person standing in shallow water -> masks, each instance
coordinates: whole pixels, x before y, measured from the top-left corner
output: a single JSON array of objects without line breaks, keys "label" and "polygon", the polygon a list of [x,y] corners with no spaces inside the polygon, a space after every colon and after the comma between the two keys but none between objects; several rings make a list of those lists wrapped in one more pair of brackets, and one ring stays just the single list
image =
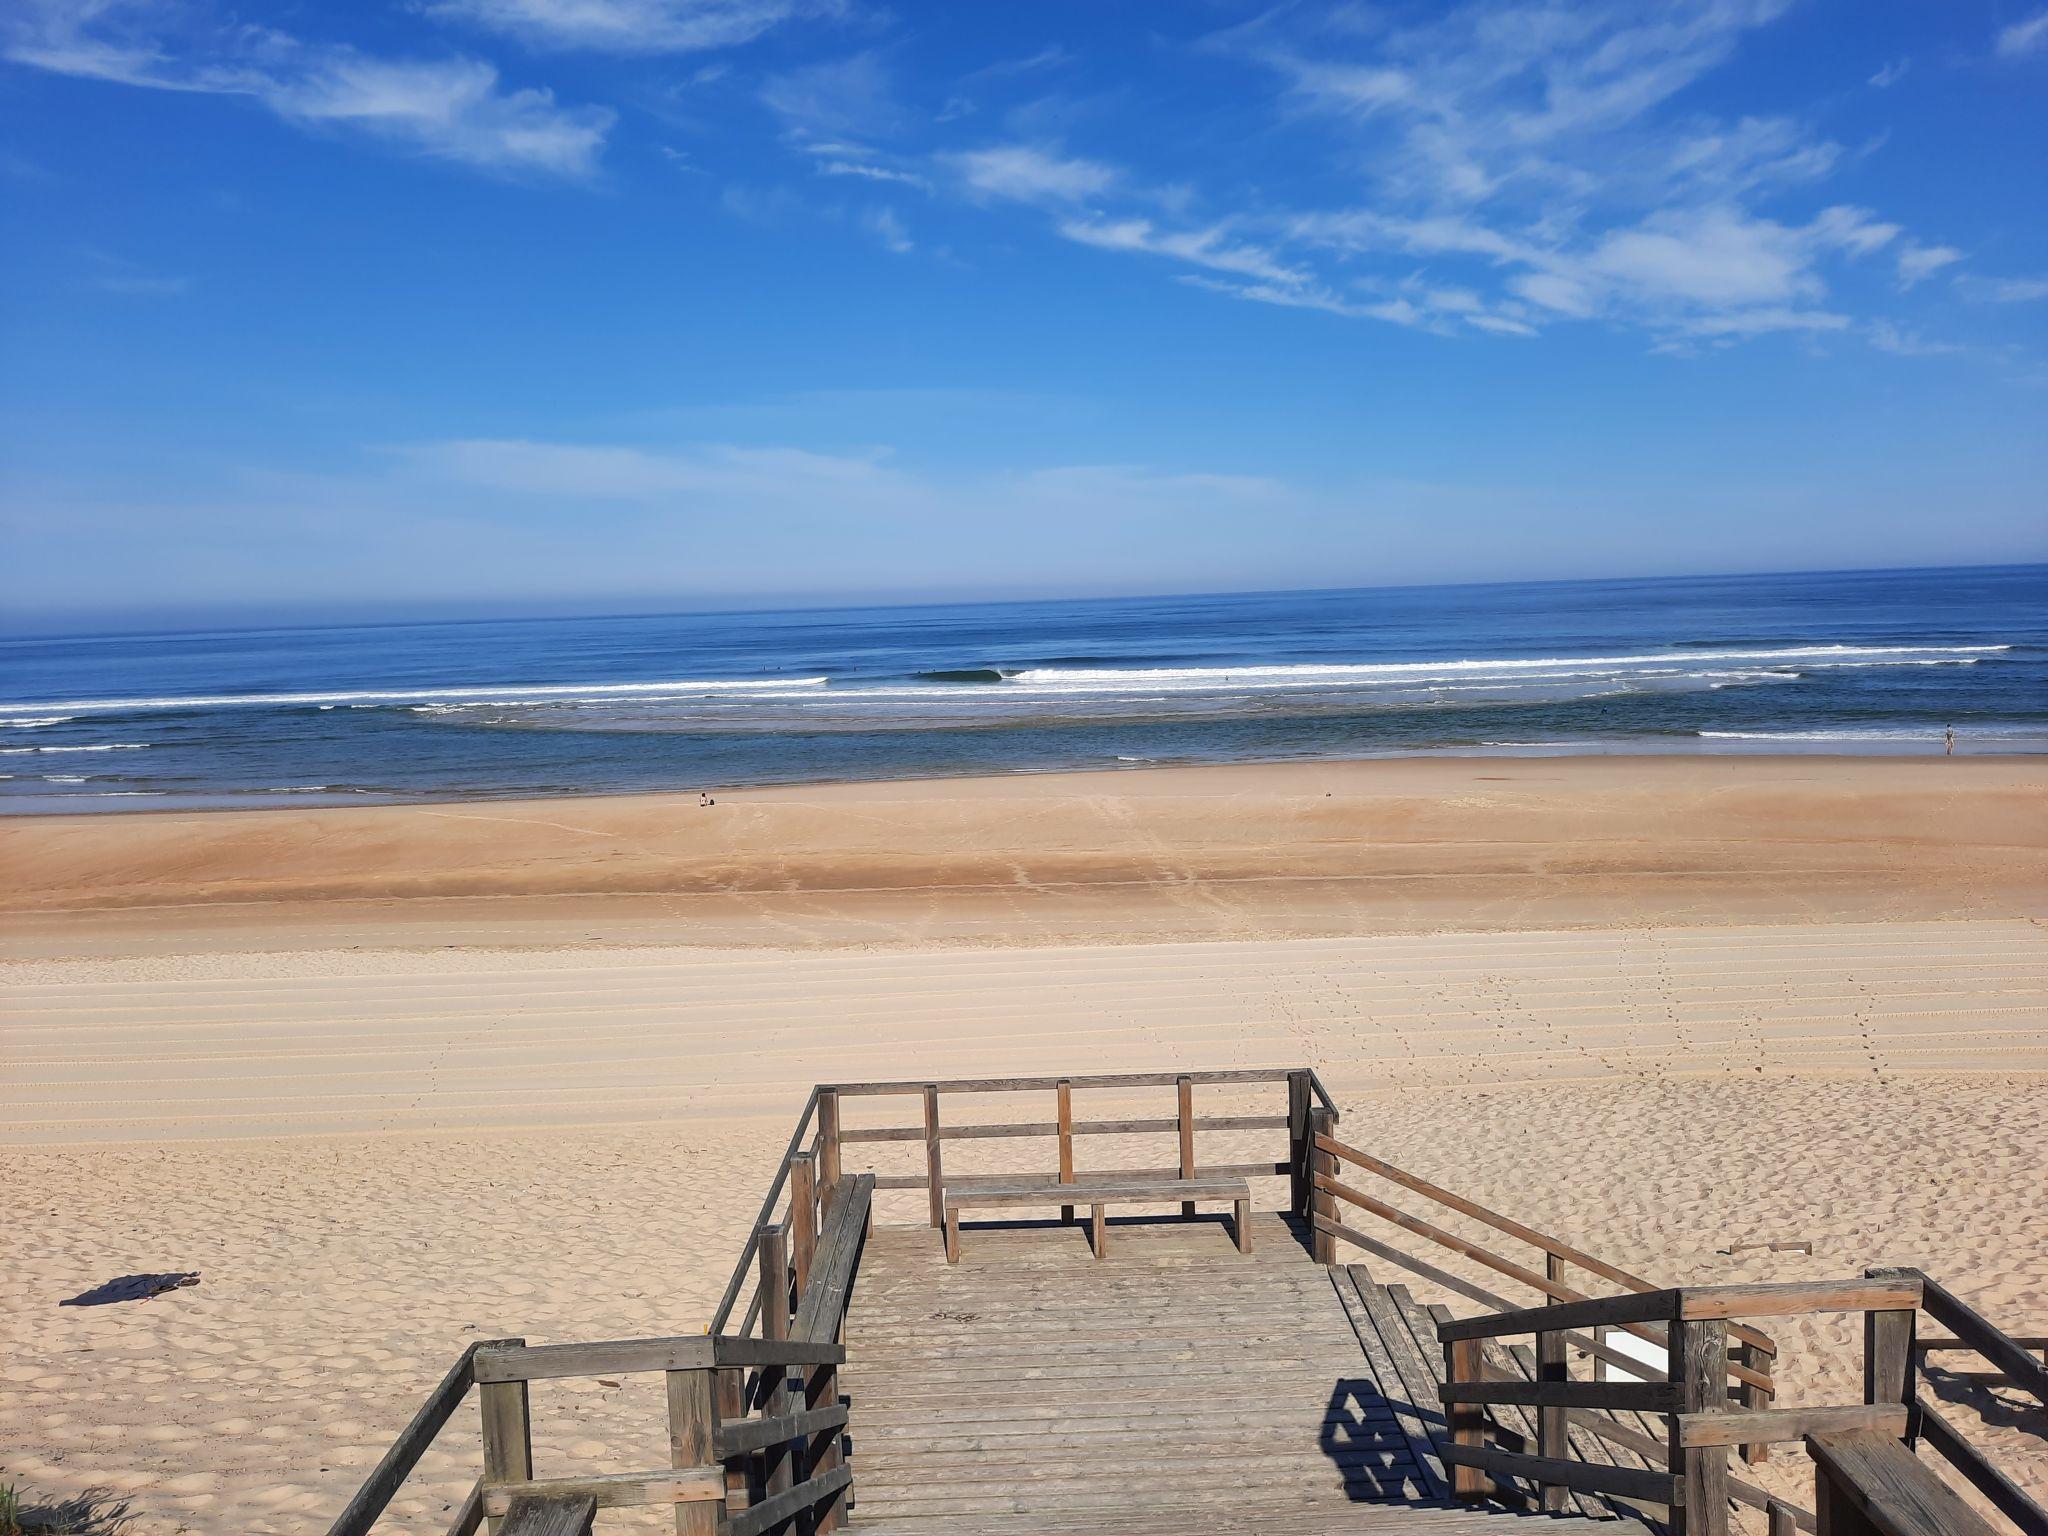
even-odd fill
[{"label": "person standing in shallow water", "polygon": [[1954,729],[1952,724],[1945,729],[1945,755],[1953,756],[1955,749],[1955,734]]}]

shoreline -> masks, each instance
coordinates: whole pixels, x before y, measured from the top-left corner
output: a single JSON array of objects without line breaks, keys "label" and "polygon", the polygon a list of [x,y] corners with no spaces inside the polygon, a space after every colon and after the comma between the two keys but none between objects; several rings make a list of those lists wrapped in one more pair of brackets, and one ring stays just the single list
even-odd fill
[{"label": "shoreline", "polygon": [[[1466,762],[1634,759],[1764,759],[1923,760],[1951,758],[2048,761],[2048,728],[2031,735],[1959,737],[1955,754],[1943,753],[1941,737],[1857,741],[1825,733],[1811,738],[1765,731],[1707,746],[1700,731],[1672,737],[1469,743],[1350,754],[1168,761],[1151,758],[1118,759],[1117,766],[1016,767],[997,773],[910,773],[869,777],[739,781],[712,787],[712,793],[824,790],[874,786],[1189,770],[1308,767],[1380,762]],[[475,790],[403,795],[381,791],[318,786],[188,793],[166,790],[115,790],[40,796],[30,792],[0,797],[0,826],[16,819],[220,814],[300,808],[313,810],[571,802],[695,795],[698,788],[577,789],[554,792]],[[1986,739],[2000,742],[1995,749],[1980,748]],[[87,806],[88,800],[124,802]]]},{"label": "shoreline", "polygon": [[711,808],[684,794],[0,819],[0,856],[14,877],[0,896],[0,956],[418,945],[685,944],[700,947],[984,943],[1013,945],[1426,931],[2040,916],[2048,911],[2048,759],[2027,757],[1610,756],[1559,758],[1366,759],[883,781],[722,791]]}]

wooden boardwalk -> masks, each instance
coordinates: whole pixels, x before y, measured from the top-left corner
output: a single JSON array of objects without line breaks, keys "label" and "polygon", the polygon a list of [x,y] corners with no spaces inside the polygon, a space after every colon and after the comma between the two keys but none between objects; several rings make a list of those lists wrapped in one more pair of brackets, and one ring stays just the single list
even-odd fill
[{"label": "wooden boardwalk", "polygon": [[1006,1536],[1027,1531],[1352,1532],[1478,1533],[1517,1529],[1511,1514],[1451,1505],[1433,1437],[1442,1431],[1434,1321],[1410,1300],[1311,1261],[1300,1223],[1265,1212],[1252,1219],[1253,1253],[1240,1256],[1223,1220],[1112,1222],[1107,1259],[1092,1258],[1085,1223],[968,1227],[961,1264],[949,1265],[931,1228],[878,1227],[868,1242],[846,1323],[843,1386],[852,1405],[858,1475],[854,1528],[899,1536],[947,1531]]}]

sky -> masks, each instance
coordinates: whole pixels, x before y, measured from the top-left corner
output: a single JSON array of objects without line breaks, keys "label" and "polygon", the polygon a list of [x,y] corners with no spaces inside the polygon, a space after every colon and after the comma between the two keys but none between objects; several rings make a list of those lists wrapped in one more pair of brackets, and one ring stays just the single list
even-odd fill
[{"label": "sky", "polygon": [[2018,0],[1538,0],[1365,4],[1102,0],[363,0],[232,7],[209,0],[13,0],[0,26],[0,606],[14,625],[85,627],[202,615],[347,617],[1071,595],[2034,561],[2048,556],[2048,8]]}]

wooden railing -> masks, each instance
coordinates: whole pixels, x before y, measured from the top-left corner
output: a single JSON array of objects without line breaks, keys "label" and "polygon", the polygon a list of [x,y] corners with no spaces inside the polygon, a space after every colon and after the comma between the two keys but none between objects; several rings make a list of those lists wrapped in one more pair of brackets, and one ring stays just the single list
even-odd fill
[{"label": "wooden railing", "polygon": [[[1567,1284],[1568,1269],[1577,1269],[1633,1294],[1657,1290],[1653,1282],[1507,1217],[1322,1133],[1315,1136],[1312,1149],[1313,1223],[1319,1262],[1334,1262],[1334,1243],[1341,1239],[1499,1313],[1517,1309],[1518,1304],[1338,1219],[1337,1206],[1343,1203],[1531,1289],[1550,1302],[1581,1302],[1592,1298],[1583,1280]],[[1346,1165],[1532,1246],[1542,1255],[1542,1271],[1505,1257],[1339,1179],[1340,1165]],[[1725,1367],[1731,1397],[1751,1412],[1765,1408],[1774,1396],[1772,1367],[1778,1349],[1768,1334],[1738,1325],[1730,1330],[1731,1351]],[[1655,1368],[1610,1346],[1605,1336],[1610,1326],[1661,1346],[1668,1346],[1666,1325],[1660,1320],[1645,1319],[1574,1333],[1569,1342],[1590,1356],[1633,1377]],[[1766,1443],[1744,1445],[1744,1458],[1760,1462],[1768,1457]]]},{"label": "wooden railing", "polygon": [[[447,1373],[330,1529],[329,1536],[366,1536],[474,1385],[478,1389],[482,1428],[482,1471],[448,1528],[448,1536],[471,1536],[486,1520],[495,1532],[518,1500],[589,1500],[597,1508],[673,1503],[681,1536],[760,1536],[801,1519],[806,1532],[828,1536],[844,1518],[853,1475],[843,1450],[850,1409],[839,1391],[840,1329],[867,1226],[874,1179],[839,1177],[823,1199],[824,1220],[799,1232],[802,1273],[792,1264],[782,1228],[765,1227],[748,1247],[759,1256],[761,1337],[708,1334],[529,1347],[522,1338],[472,1344]],[[538,1478],[534,1474],[528,1390],[530,1380],[665,1372],[672,1466],[643,1472]]]},{"label": "wooden railing", "polygon": [[[1290,1177],[1292,1208],[1306,1219],[1309,1201],[1309,1147],[1318,1128],[1325,1134],[1337,1124],[1337,1108],[1317,1074],[1307,1067],[1210,1071],[840,1083],[813,1088],[714,1314],[711,1329],[753,1337],[761,1324],[760,1243],[771,1232],[781,1234],[800,1283],[826,1198],[859,1155],[848,1149],[869,1144],[911,1143],[922,1146],[925,1166],[921,1174],[876,1174],[875,1191],[924,1190],[931,1226],[944,1226],[943,1189],[993,1182],[1084,1186],[1091,1180],[1162,1176]],[[949,1143],[1036,1139],[1054,1142],[1054,1157],[1020,1175],[947,1174],[944,1151]],[[1173,1136],[1177,1159],[1172,1167],[1077,1171],[1076,1140],[1105,1134]],[[952,1119],[944,1112],[949,1098],[994,1095],[1051,1096],[1052,1118],[991,1123]],[[1261,1162],[1201,1163],[1198,1154],[1201,1133],[1286,1131],[1286,1156]],[[1076,1095],[1172,1089],[1173,1114],[1134,1118],[1075,1118]],[[1286,1106],[1264,1115],[1199,1115],[1194,1104],[1197,1089],[1285,1086]],[[847,1127],[841,1117],[850,1100],[891,1097],[912,1100],[922,1109],[918,1125]]]},{"label": "wooden railing", "polygon": [[2048,1536],[2048,1512],[1984,1456],[1929,1400],[1919,1383],[1928,1351],[1972,1351],[1986,1360],[2004,1383],[2027,1393],[2048,1408],[2048,1364],[2034,1359],[2029,1351],[2048,1346],[2048,1339],[2011,1337],[1919,1269],[1879,1268],[1866,1272],[1874,1278],[1915,1280],[1922,1288],[1922,1311],[1949,1331],[1949,1337],[1909,1338],[1909,1348],[1915,1367],[1911,1374],[1909,1443],[1927,1445],[2026,1536]]},{"label": "wooden railing", "polygon": [[[1727,1536],[1731,1500],[1762,1504],[1776,1536],[1810,1525],[1798,1510],[1730,1477],[1730,1448],[1868,1431],[1901,1438],[1907,1430],[1913,1315],[1922,1298],[1918,1279],[1885,1277],[1855,1281],[1669,1289],[1563,1302],[1439,1324],[1438,1336],[1445,1350],[1444,1402],[1452,1443],[1442,1449],[1457,1497],[1480,1500],[1495,1493],[1494,1479],[1520,1479],[1534,1486],[1542,1509],[1559,1511],[1572,1491],[1665,1506],[1672,1536]],[[1858,1311],[1866,1316],[1866,1402],[1857,1405],[1760,1409],[1734,1407],[1726,1383],[1733,1319]],[[1670,1350],[1665,1381],[1573,1381],[1566,1343],[1588,1329],[1662,1324]],[[1568,1429],[1573,1410],[1664,1415],[1669,1429],[1659,1457],[1637,1449],[1656,1469],[1598,1464],[1573,1457]],[[1489,1380],[1481,1357],[1484,1340],[1533,1333],[1538,1366],[1536,1380]],[[1488,1445],[1488,1405],[1518,1405],[1536,1410],[1538,1441],[1534,1454]]]}]

